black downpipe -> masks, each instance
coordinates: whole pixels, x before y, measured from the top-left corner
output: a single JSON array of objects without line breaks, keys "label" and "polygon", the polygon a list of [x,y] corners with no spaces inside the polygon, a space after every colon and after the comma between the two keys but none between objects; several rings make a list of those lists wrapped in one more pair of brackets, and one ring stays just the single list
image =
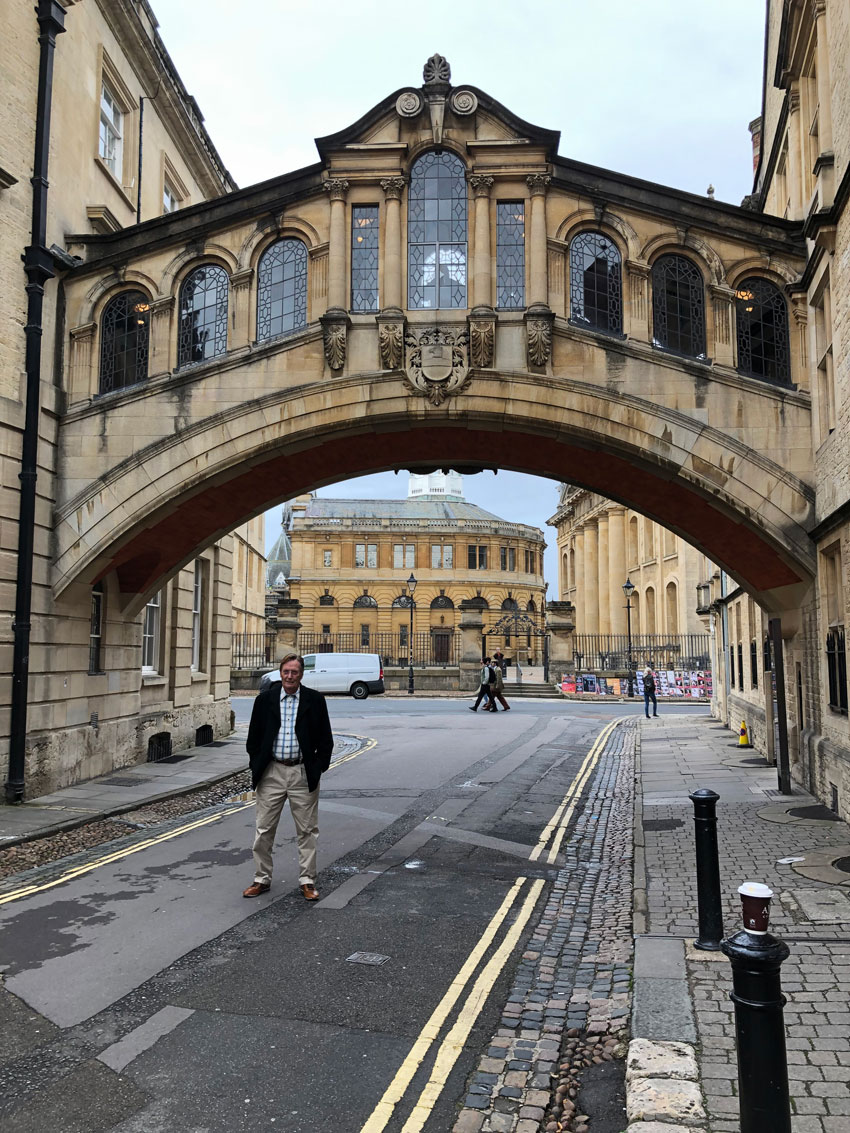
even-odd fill
[{"label": "black downpipe", "polygon": [[34,162],[31,182],[33,189],[31,240],[23,255],[28,300],[25,339],[26,400],[20,474],[21,481],[17,562],[9,762],[5,794],[7,803],[21,803],[24,797],[34,543],[44,285],[54,275],[52,257],[46,246],[48,169],[54,55],[56,36],[64,31],[65,11],[56,0],[39,0],[37,11],[40,50]]},{"label": "black downpipe", "polygon": [[137,197],[136,220],[137,224],[141,222],[142,196],[141,197],[142,185],[143,140],[144,97],[140,95],[139,104],[138,156],[137,171]]}]

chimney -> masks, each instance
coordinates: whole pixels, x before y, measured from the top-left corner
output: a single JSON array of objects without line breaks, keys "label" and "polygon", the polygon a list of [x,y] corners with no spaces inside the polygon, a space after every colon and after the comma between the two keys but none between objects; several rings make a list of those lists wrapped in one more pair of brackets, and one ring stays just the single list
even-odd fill
[{"label": "chimney", "polygon": [[754,175],[758,167],[761,150],[762,124],[762,118],[760,116],[751,121],[748,128],[750,132],[752,141],[753,168]]}]

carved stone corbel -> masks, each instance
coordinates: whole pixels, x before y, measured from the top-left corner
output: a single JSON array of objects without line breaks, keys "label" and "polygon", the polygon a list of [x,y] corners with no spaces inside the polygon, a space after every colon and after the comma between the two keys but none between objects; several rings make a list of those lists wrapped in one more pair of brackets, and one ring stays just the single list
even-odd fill
[{"label": "carved stone corbel", "polygon": [[534,304],[527,309],[525,314],[527,349],[527,362],[530,367],[544,367],[551,361],[554,314],[548,307],[542,304]]},{"label": "carved stone corbel", "polygon": [[384,309],[376,318],[380,359],[380,365],[383,370],[397,371],[403,368],[404,356],[404,341],[406,333],[406,321],[402,311],[398,309]]},{"label": "carved stone corbel", "polygon": [[320,317],[323,333],[323,343],[326,360],[330,369],[336,371],[342,370],[345,364],[347,341],[347,334],[350,322],[347,312],[340,308],[330,308]]},{"label": "carved stone corbel", "polygon": [[494,363],[495,351],[496,315],[492,308],[486,307],[476,307],[471,312],[468,318],[468,327],[470,362],[473,368],[480,369],[491,368]]}]

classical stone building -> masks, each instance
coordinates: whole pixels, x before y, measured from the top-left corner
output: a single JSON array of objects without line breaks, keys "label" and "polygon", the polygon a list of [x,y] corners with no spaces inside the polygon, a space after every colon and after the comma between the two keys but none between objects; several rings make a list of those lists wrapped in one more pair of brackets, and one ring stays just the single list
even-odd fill
[{"label": "classical stone building", "polygon": [[[50,545],[57,486],[67,473],[57,449],[57,421],[66,410],[66,337],[64,288],[56,278],[73,262],[66,253],[69,234],[118,232],[234,189],[205,129],[197,106],[184,88],[159,37],[155,17],[145,0],[64,0],[60,3],[6,5],[0,47],[5,90],[0,113],[0,450],[3,504],[0,519],[0,658],[0,731],[4,766],[10,749],[10,731],[21,743],[26,729],[26,790],[28,795],[146,757],[150,738],[162,749],[194,742],[199,727],[221,731],[228,723],[231,539],[199,551],[185,566],[176,562],[140,610],[129,614],[112,578],[105,577],[60,611],[53,602]],[[14,652],[13,639],[20,544],[26,545],[19,488],[23,452],[36,434],[37,477],[34,508],[29,680]],[[27,281],[45,289],[39,367],[28,380],[37,393],[29,423],[26,419],[26,337]],[[40,208],[45,210],[42,248],[30,252],[25,271],[21,252],[32,243],[34,155],[38,122],[50,153]],[[147,296],[135,291],[112,317],[111,333],[129,342],[133,326],[152,317]],[[48,41],[43,63],[53,105],[38,97],[39,30]],[[198,303],[197,331],[190,348],[203,352],[203,321]],[[254,522],[252,545],[262,538],[262,518]],[[91,329],[80,329],[80,341],[92,341]],[[25,767],[19,762],[9,779],[18,779]],[[256,587],[262,612],[262,572]],[[17,782],[8,793],[15,798],[23,787]]]},{"label": "classical stone building", "polygon": [[[479,611],[486,634],[502,621],[501,628],[487,637],[488,650],[501,646],[506,655],[523,663],[540,659],[542,644],[534,632],[543,628],[546,588],[543,576],[544,536],[538,528],[501,519],[464,498],[462,479],[456,472],[410,476],[407,500],[351,500],[302,495],[291,504],[289,597],[300,605],[299,648],[308,653],[321,648],[378,652],[391,664],[408,664],[411,614],[408,580],[412,574],[416,581],[413,597],[413,658],[417,664],[458,665],[462,608],[470,606]],[[523,617],[521,633],[503,619],[516,611],[528,616],[535,629]]]},{"label": "classical stone building", "polygon": [[267,561],[265,553],[265,517],[261,514],[235,530],[232,536],[232,586],[233,630],[234,634],[262,634],[265,630],[265,608]]},{"label": "classical stone building", "polygon": [[557,529],[559,594],[575,607],[576,634],[626,634],[627,616],[622,586],[629,579],[636,589],[630,600],[632,629],[635,634],[660,635],[699,634],[705,632],[705,624],[696,611],[697,585],[711,576],[715,568],[706,557],[693,549],[678,536],[639,513],[571,485],[562,485],[558,509],[548,522]]},{"label": "classical stone building", "polygon": [[[524,121],[480,87],[453,83],[448,62],[436,54],[426,62],[421,83],[391,93],[351,124],[317,141],[318,163],[208,201],[202,191],[188,206],[119,231],[92,231],[88,215],[38,241],[34,276],[56,242],[48,301],[61,316],[48,328],[50,379],[38,386],[43,441],[38,520],[37,604],[42,622],[30,666],[38,710],[29,722],[30,773],[62,761],[65,747],[89,753],[67,764],[78,775],[139,747],[133,730],[145,711],[137,672],[142,613],[166,582],[196,560],[210,562],[209,595],[230,594],[224,535],[268,507],[352,476],[389,469],[509,467],[582,487],[660,522],[714,562],[764,611],[785,651],[788,731],[799,735],[797,774],[828,800],[832,784],[846,808],[847,719],[843,653],[848,492],[844,333],[848,102],[846,4],[772,1],[761,158],[755,196],[742,208],[589,166],[558,152],[559,133]],[[107,600],[107,634],[114,643],[104,691],[87,671],[89,624],[103,589]],[[211,668],[194,676],[217,726],[226,714],[226,684],[213,646]],[[20,396],[20,334],[2,380]],[[805,720],[795,718],[792,675],[800,660]],[[547,625],[570,625],[572,606],[548,603]],[[18,464],[3,471],[8,515]],[[69,685],[51,680],[59,645]],[[478,629],[467,610],[460,630],[472,644]],[[12,559],[15,533],[4,526],[3,549]],[[147,12],[126,0],[109,12]],[[784,167],[789,207],[778,204]],[[38,51],[27,39],[23,73]]]}]

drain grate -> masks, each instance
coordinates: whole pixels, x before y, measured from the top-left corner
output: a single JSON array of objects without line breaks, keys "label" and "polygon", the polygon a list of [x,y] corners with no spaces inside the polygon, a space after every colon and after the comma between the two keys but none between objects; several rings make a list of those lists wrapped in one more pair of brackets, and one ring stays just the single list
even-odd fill
[{"label": "drain grate", "polygon": [[100,782],[107,785],[124,786],[134,786],[138,784],[149,783],[154,781],[151,777],[132,776],[114,776],[100,780]]},{"label": "drain grate", "polygon": [[382,965],[390,959],[390,956],[374,953],[358,951],[346,958],[346,962],[376,966]]},{"label": "drain grate", "polygon": [[817,804],[808,806],[796,807],[789,809],[788,814],[793,817],[805,819],[816,820],[839,821],[839,816],[823,804]]},{"label": "drain grate", "polygon": [[644,820],[643,826],[646,831],[655,832],[671,831],[681,827],[685,824],[682,819],[666,818],[664,819],[654,819]]}]

